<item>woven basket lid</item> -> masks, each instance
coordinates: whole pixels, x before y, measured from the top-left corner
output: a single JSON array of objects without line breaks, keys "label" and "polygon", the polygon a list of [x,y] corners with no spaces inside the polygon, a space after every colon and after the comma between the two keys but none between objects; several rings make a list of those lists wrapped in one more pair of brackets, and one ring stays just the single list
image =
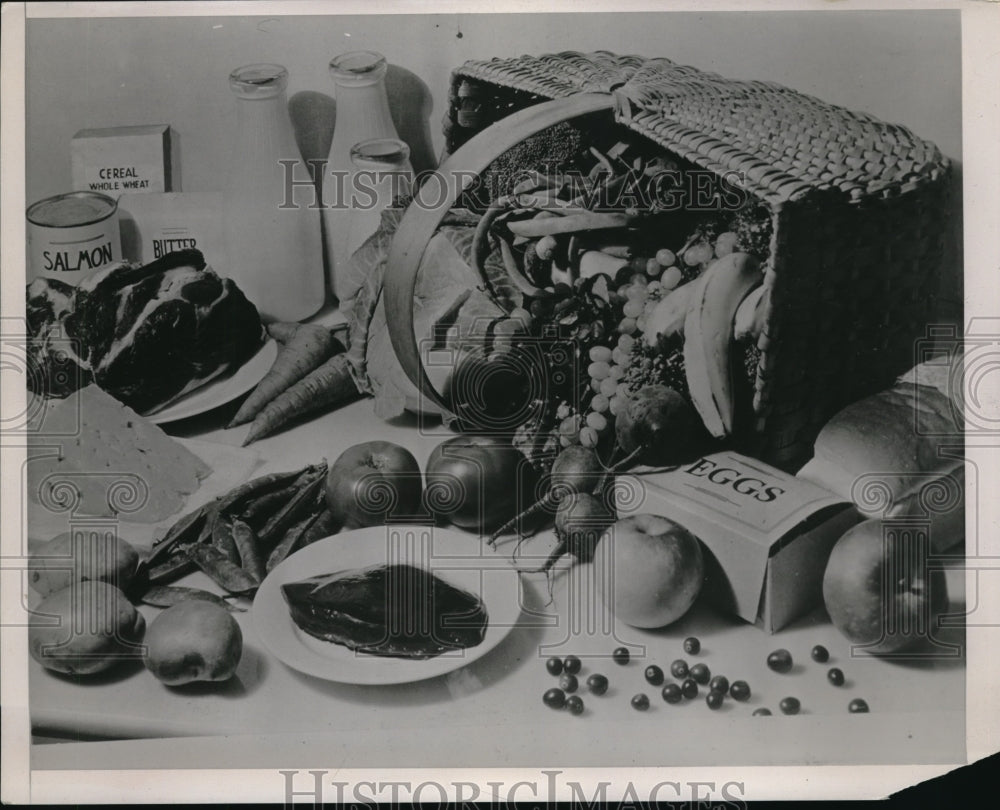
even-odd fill
[{"label": "woven basket lid", "polygon": [[885,123],[868,114],[856,113],[771,82],[731,80],[662,58],[649,59],[600,51],[592,53],[564,52],[550,55],[468,61],[452,73],[456,85],[465,77],[527,92],[549,99],[585,92],[607,92],[615,98],[615,119],[697,165],[721,174],[738,173],[732,179],[775,205],[813,192],[838,193],[855,202],[907,193],[944,176],[949,163],[933,143],[919,139],[904,127]]}]

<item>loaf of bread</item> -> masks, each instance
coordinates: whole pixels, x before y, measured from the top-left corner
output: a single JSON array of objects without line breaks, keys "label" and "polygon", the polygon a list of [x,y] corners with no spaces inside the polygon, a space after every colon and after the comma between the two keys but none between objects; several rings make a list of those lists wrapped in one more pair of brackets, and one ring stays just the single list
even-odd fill
[{"label": "loaf of bread", "polygon": [[930,517],[934,522],[934,548],[943,549],[959,541],[964,533],[964,508],[963,413],[959,378],[952,373],[953,363],[936,360],[916,366],[897,380],[891,388],[845,407],[822,428],[815,442],[814,457],[797,474],[851,501],[866,517]]}]

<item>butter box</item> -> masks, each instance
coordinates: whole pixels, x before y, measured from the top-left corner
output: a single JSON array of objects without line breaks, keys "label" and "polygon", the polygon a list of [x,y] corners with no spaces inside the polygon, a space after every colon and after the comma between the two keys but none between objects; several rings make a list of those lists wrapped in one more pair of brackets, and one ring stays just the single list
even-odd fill
[{"label": "butter box", "polygon": [[710,553],[707,567],[706,596],[725,612],[735,614],[773,634],[822,602],[822,576],[833,544],[860,518],[853,505],[829,491],[746,456],[727,451],[706,456],[670,472],[640,477],[645,491],[634,511],[658,513],[684,526],[701,540]]},{"label": "butter box", "polygon": [[180,190],[180,177],[176,134],[167,124],[80,130],[73,137],[71,147],[73,188],[77,190],[98,191],[114,197],[121,193],[148,193]]},{"label": "butter box", "polygon": [[221,219],[222,195],[218,192],[151,193],[123,194],[119,199],[119,217],[123,255],[126,260],[141,263],[151,262],[170,252],[191,248],[200,249],[208,263],[219,271],[226,266]]}]

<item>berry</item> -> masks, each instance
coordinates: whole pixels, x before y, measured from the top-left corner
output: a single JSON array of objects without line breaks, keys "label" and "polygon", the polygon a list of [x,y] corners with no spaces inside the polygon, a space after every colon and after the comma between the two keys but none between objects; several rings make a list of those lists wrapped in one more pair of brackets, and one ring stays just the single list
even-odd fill
[{"label": "berry", "polygon": [[566,695],[560,688],[551,688],[544,693],[543,698],[543,703],[550,708],[561,709],[565,704]]},{"label": "berry", "polygon": [[684,697],[688,699],[692,699],[696,697],[699,691],[697,682],[692,678],[686,678],[681,685],[681,690]]},{"label": "berry", "polygon": [[784,714],[789,715],[795,715],[799,713],[801,705],[799,700],[794,697],[785,697],[780,702],[779,707]]},{"label": "berry", "polygon": [[655,255],[656,262],[663,267],[669,267],[676,262],[676,256],[673,251],[666,248],[661,248]]},{"label": "berry", "polygon": [[563,662],[565,672],[574,675],[578,674],[581,670],[582,666],[581,660],[575,655],[568,655]]},{"label": "berry", "polygon": [[812,660],[818,663],[826,663],[829,659],[829,652],[823,645],[817,645],[812,648],[811,653]]},{"label": "berry", "polygon": [[664,674],[661,668],[655,665],[651,665],[646,668],[644,672],[644,676],[647,682],[651,685],[658,686],[662,684],[664,680]]},{"label": "berry", "polygon": [[557,676],[561,674],[563,670],[563,664],[562,660],[556,657],[552,657],[546,660],[546,668],[549,673],[554,676]]},{"label": "berry", "polygon": [[682,280],[682,274],[679,268],[672,266],[665,269],[660,278],[661,287],[665,290],[673,290],[679,285]]},{"label": "berry", "polygon": [[833,685],[838,687],[843,685],[845,681],[844,673],[838,668],[831,668],[827,674],[828,681]]},{"label": "berry", "polygon": [[595,380],[603,380],[609,376],[610,371],[610,367],[608,363],[603,361],[597,361],[589,364],[587,372],[590,377]]},{"label": "berry", "polygon": [[606,693],[609,685],[608,680],[604,675],[595,673],[589,676],[586,683],[588,688],[591,693],[600,696]]},{"label": "berry", "polygon": [[632,697],[631,702],[631,706],[638,711],[646,711],[649,707],[649,701],[648,696],[642,693],[639,693]]},{"label": "berry", "polygon": [[591,347],[588,354],[589,358],[592,362],[602,362],[607,363],[611,360],[612,350],[608,347],[599,345]]},{"label": "berry", "polygon": [[678,679],[682,679],[688,676],[689,672],[687,663],[681,659],[677,659],[671,665],[670,670],[672,676]]},{"label": "berry", "polygon": [[749,699],[751,695],[751,691],[749,686],[746,681],[738,680],[732,683],[729,692],[732,698],[738,701],[743,702]]},{"label": "berry", "polygon": [[577,716],[583,713],[585,708],[583,700],[579,696],[573,695],[568,698],[566,702],[566,706],[571,714]]},{"label": "berry", "polygon": [[585,426],[580,430],[579,439],[581,445],[586,448],[591,448],[596,447],[598,440],[597,432],[593,427]]},{"label": "berry", "polygon": [[646,274],[651,277],[654,278],[659,276],[661,272],[661,266],[657,259],[651,258],[646,261],[645,270]]},{"label": "berry", "polygon": [[683,260],[686,265],[693,267],[710,262],[714,256],[714,252],[711,246],[706,243],[700,243],[691,247],[684,253]]},{"label": "berry", "polygon": [[706,703],[711,710],[716,710],[722,706],[724,699],[724,695],[722,692],[713,690],[706,696]]},{"label": "berry", "polygon": [[709,686],[711,691],[717,691],[724,695],[728,693],[730,687],[728,679],[724,676],[719,675],[711,679]]},{"label": "berry", "polygon": [[764,707],[753,710],[752,716],[772,716],[772,712],[768,709]]},{"label": "berry", "polygon": [[602,394],[596,394],[591,401],[591,409],[596,413],[605,413],[609,408],[609,398]]},{"label": "berry", "polygon": [[608,377],[600,381],[600,393],[609,398],[618,392],[618,383],[614,378]]},{"label": "berry", "polygon": [[627,318],[637,318],[643,314],[643,307],[641,303],[635,299],[631,299],[623,306],[623,315]]},{"label": "berry", "polygon": [[708,684],[711,678],[711,674],[709,669],[704,663],[698,663],[691,667],[689,671],[691,677],[698,683],[703,685]]},{"label": "berry", "polygon": [[636,331],[636,323],[635,318],[627,317],[622,319],[618,326],[619,332],[630,335]]},{"label": "berry", "polygon": [[587,415],[587,425],[591,428],[598,432],[603,431],[607,426],[607,419],[599,413],[596,412],[592,412]]},{"label": "berry", "polygon": [[869,709],[868,704],[863,699],[857,698],[849,702],[848,709],[849,713],[868,713]]},{"label": "berry", "polygon": [[683,647],[686,653],[693,655],[699,654],[701,648],[700,641],[695,637],[687,637],[683,643]]},{"label": "berry", "polygon": [[769,654],[767,658],[767,666],[774,671],[780,673],[788,673],[792,668],[793,664],[793,660],[789,651],[785,649],[777,649]]},{"label": "berry", "polygon": [[683,694],[680,686],[675,683],[668,683],[662,689],[661,694],[664,700],[669,704],[676,704],[682,699]]},{"label": "berry", "polygon": [[613,651],[612,656],[615,663],[621,665],[625,665],[629,663],[630,658],[630,654],[627,648],[623,647],[619,647]]},{"label": "berry", "polygon": [[578,680],[576,676],[567,672],[564,672],[559,681],[559,686],[565,693],[572,693],[578,690]]}]

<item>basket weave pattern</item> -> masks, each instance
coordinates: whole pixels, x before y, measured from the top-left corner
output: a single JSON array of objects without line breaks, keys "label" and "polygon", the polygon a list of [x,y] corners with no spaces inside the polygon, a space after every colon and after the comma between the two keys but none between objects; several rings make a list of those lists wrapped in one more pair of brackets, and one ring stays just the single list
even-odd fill
[{"label": "basket weave pattern", "polygon": [[936,147],[907,130],[768,82],[730,80],[661,58],[571,52],[467,62],[454,71],[445,128],[449,153],[484,128],[531,104],[584,92],[604,92],[614,96],[614,120],[695,165],[732,179],[770,206],[775,229],[765,270],[765,326],[758,342],[761,354],[754,394],[755,429],[741,437],[743,449],[791,470],[809,458],[818,428],[840,407],[886,385],[913,363],[913,341],[925,333],[944,256],[949,162]]}]

